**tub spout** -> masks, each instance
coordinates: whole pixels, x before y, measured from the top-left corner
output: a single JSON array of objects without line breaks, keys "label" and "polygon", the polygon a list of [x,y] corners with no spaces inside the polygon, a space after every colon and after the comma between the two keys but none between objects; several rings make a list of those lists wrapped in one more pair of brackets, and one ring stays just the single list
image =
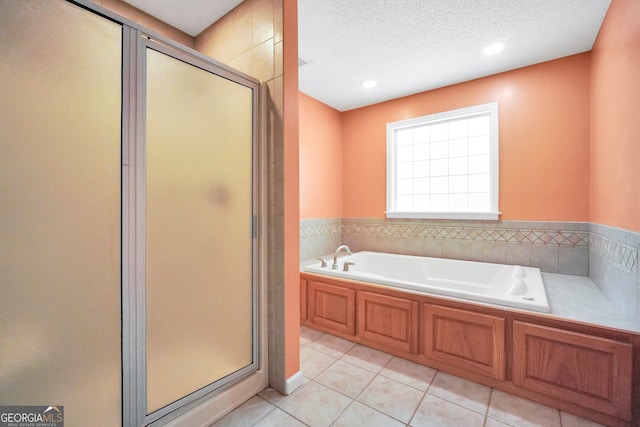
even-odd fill
[{"label": "tub spout", "polygon": [[342,245],[337,248],[337,249],[334,254],[332,269],[338,269],[337,257],[339,253],[339,252],[344,251],[349,255],[353,254],[352,253],[350,249],[347,245]]}]

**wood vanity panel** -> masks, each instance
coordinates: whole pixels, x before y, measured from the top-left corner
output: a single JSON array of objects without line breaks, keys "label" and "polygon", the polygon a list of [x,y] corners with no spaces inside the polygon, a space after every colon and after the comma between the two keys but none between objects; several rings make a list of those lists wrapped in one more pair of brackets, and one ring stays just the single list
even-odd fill
[{"label": "wood vanity panel", "polygon": [[424,316],[424,354],[428,358],[440,361],[454,366],[501,380],[505,379],[505,320],[497,317],[429,304],[424,304],[423,308]]},{"label": "wood vanity panel", "polygon": [[[460,300],[451,300],[432,295],[414,293],[383,286],[303,272],[300,278],[307,282],[307,319],[300,322],[305,325],[422,364],[549,406],[613,427],[640,426],[640,333],[620,330],[552,316],[544,314],[484,305]],[[633,359],[633,366],[621,363],[619,369],[611,369],[612,375],[619,378],[604,380],[607,371],[591,376],[601,383],[608,383],[621,402],[629,402],[634,414],[630,419],[626,408],[614,414],[591,404],[590,399],[573,399],[566,386],[551,385],[542,389],[515,384],[514,374],[526,361],[522,356],[514,356],[515,338],[514,327],[515,323],[528,324],[572,334],[583,335],[598,341],[612,341],[622,345],[626,360]],[[418,338],[417,354],[409,351],[361,336],[361,309],[355,296],[359,292],[406,301],[418,304],[418,321],[414,329]],[[343,306],[351,306],[355,326],[350,331],[344,322],[344,315],[326,313],[314,317],[316,322],[311,321],[313,308],[316,304],[312,299],[311,282],[327,286],[319,290],[328,298],[335,295],[335,288],[351,291],[352,302],[339,302]],[[440,336],[433,347],[433,321],[434,313],[441,325],[435,329],[435,334]],[[552,369],[544,362],[539,362],[537,370]],[[552,344],[552,349],[537,350],[551,355],[557,350]],[[370,326],[369,330],[380,332],[381,326]],[[431,351],[425,351],[427,342],[432,342]],[[563,336],[558,342],[571,345]],[[619,383],[631,384],[632,390],[627,386],[615,386]],[[551,394],[547,388],[554,388],[559,393]],[[484,334],[485,338],[477,338],[476,333]],[[531,378],[525,382],[530,385],[535,378]],[[629,407],[628,403],[622,403],[619,407]],[[632,355],[628,354],[628,348],[632,347]],[[491,366],[496,366],[496,376]],[[493,353],[496,361],[490,361]],[[440,307],[434,310],[429,307]]]},{"label": "wood vanity panel", "polygon": [[358,323],[357,328],[358,335],[365,339],[417,355],[418,339],[417,327],[418,323],[418,304],[406,299],[387,296],[368,292],[358,291],[357,296]]},{"label": "wood vanity panel", "polygon": [[304,321],[308,319],[307,300],[307,280],[300,279],[300,319]]},{"label": "wood vanity panel", "polygon": [[307,287],[308,297],[308,315],[309,321],[315,324],[326,327],[339,332],[351,335],[355,335],[355,290],[343,288],[309,280]]},{"label": "wood vanity panel", "polygon": [[513,328],[514,341],[513,358],[513,381],[516,385],[568,401],[631,421],[632,371],[632,344],[533,324],[514,321]]}]

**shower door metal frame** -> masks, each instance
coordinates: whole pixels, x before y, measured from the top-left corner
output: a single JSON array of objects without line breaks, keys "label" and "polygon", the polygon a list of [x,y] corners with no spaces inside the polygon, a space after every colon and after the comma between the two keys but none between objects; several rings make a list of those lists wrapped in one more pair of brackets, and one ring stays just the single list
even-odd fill
[{"label": "shower door metal frame", "polygon": [[[222,408],[228,409],[230,402],[236,401],[231,394],[234,388],[246,399],[268,386],[267,337],[267,243],[266,239],[267,213],[266,85],[255,79],[203,55],[192,49],[178,44],[88,0],[65,0],[122,25],[122,208],[122,407],[122,426],[163,425],[188,420],[202,424]],[[145,165],[146,147],[145,143],[146,117],[146,49],[153,49],[186,63],[251,89],[253,102],[252,162],[253,168],[252,232],[252,360],[251,364],[152,413],[147,415],[146,382],[145,241]]]},{"label": "shower door metal frame", "polygon": [[[251,79],[245,78],[218,65],[162,42],[140,31],[136,31],[137,55],[136,147],[136,234],[137,250],[136,259],[137,329],[138,338],[137,355],[138,366],[137,383],[139,402],[147,405],[146,390],[146,312],[145,301],[140,298],[144,296],[146,283],[145,270],[145,227],[146,155],[146,80],[147,50],[154,50],[180,61],[251,89],[253,94],[253,115],[252,119],[254,131],[252,137],[252,162],[254,171],[258,162],[257,153],[257,140],[259,95],[259,84]],[[252,363],[172,403],[145,416],[142,425],[148,425],[169,416],[175,417],[207,399],[215,392],[258,370],[259,365],[258,330],[258,307],[257,302],[252,301],[252,330],[254,331],[252,339]],[[258,193],[254,190],[252,204],[252,217],[246,219],[252,221],[251,235],[246,237],[252,239],[252,288],[253,300],[256,300],[259,252],[257,231],[253,225],[259,203]],[[253,188],[258,188],[259,180],[255,171],[252,178]]]}]

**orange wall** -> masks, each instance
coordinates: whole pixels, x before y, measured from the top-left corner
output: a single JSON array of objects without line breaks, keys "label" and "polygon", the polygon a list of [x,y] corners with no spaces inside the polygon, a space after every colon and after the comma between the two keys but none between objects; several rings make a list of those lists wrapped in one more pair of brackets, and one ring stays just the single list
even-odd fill
[{"label": "orange wall", "polygon": [[499,208],[506,220],[588,221],[589,211],[589,111],[590,53],[585,53],[504,73],[353,110],[343,113],[343,189],[343,217],[384,217],[386,202],[385,190],[386,186],[386,123],[413,117],[495,101],[499,102],[500,185]]},{"label": "orange wall", "polygon": [[[284,232],[285,318],[285,377],[289,378],[300,371],[299,349],[300,326],[299,245],[300,241],[299,226],[300,222],[299,207],[299,116],[298,93],[298,23],[297,0],[283,0],[283,57],[284,141]],[[275,0],[274,5],[279,2]]]},{"label": "orange wall", "polygon": [[640,9],[640,0],[613,0],[592,50],[591,115],[591,194],[590,221],[640,232]]},{"label": "orange wall", "polygon": [[303,93],[299,93],[299,106],[300,110],[299,119],[300,134],[299,138],[300,164],[305,166],[300,168],[300,218],[337,218],[342,217],[342,190],[343,186],[342,171],[342,121],[340,112],[314,99]]}]

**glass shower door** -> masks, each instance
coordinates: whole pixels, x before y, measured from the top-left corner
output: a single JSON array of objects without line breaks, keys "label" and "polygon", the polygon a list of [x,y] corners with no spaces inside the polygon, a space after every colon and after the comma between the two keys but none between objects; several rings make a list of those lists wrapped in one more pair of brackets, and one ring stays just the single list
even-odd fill
[{"label": "glass shower door", "polygon": [[216,74],[148,47],[145,54],[147,71],[146,96],[146,235],[146,262],[146,380],[147,414],[152,413],[190,394],[215,383],[221,383],[251,367],[255,360],[254,322],[255,318],[254,286],[253,187],[253,90]]},{"label": "glass shower door", "polygon": [[67,426],[92,425],[121,425],[121,140],[122,26],[63,0],[0,0],[0,405],[60,405]]}]

